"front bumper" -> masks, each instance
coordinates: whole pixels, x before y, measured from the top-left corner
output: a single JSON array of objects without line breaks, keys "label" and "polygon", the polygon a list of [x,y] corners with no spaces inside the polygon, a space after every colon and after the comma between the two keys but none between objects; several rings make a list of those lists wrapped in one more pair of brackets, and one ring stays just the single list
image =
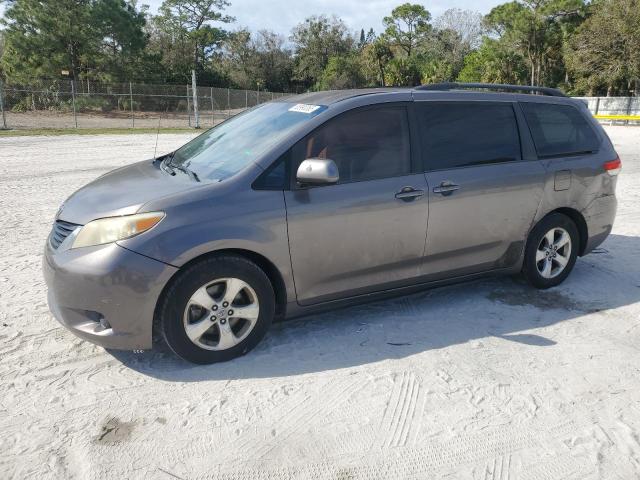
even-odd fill
[{"label": "front bumper", "polygon": [[130,350],[151,348],[154,310],[160,293],[177,268],[138,254],[114,244],[58,251],[53,249],[47,240],[43,263],[44,277],[48,287],[48,300],[51,311],[58,321],[76,335],[90,342],[108,348]]}]

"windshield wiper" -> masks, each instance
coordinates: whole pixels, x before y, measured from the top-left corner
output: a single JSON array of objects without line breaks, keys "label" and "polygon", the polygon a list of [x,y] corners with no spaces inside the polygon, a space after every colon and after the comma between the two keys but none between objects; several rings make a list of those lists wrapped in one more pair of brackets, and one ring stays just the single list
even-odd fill
[{"label": "windshield wiper", "polygon": [[161,169],[173,176],[175,176],[175,171],[177,170],[188,175],[191,179],[197,182],[201,182],[198,176],[195,172],[180,164],[174,164],[173,161],[175,153],[176,152],[172,152],[165,157],[160,164]]},{"label": "windshield wiper", "polygon": [[169,162],[169,166],[182,172],[188,175],[189,177],[197,182],[201,182],[197,174],[193,171],[181,165],[174,165],[170,163]]},{"label": "windshield wiper", "polygon": [[171,175],[175,175],[175,171],[172,165],[171,161],[172,157],[171,155],[165,157],[160,163],[160,168],[167,173]]}]

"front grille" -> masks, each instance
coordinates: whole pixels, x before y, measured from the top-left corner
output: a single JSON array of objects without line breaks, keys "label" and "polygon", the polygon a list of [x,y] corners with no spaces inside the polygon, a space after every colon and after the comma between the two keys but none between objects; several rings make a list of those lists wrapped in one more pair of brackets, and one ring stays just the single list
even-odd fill
[{"label": "front grille", "polygon": [[49,240],[51,245],[56,250],[60,245],[79,225],[59,220],[55,221]]}]

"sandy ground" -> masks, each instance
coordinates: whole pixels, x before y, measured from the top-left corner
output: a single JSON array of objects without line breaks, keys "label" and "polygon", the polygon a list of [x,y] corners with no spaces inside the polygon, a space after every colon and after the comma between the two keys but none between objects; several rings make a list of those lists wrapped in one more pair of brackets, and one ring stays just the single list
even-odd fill
[{"label": "sandy ground", "polygon": [[[620,203],[615,231],[595,253],[580,260],[564,285],[546,292],[538,292],[511,278],[488,279],[278,324],[259,347],[250,354],[227,364],[194,367],[166,354],[110,353],[79,340],[58,325],[48,311],[40,266],[41,252],[57,207],[72,191],[109,169],[152,155],[155,136],[38,137],[0,138],[0,207],[2,212],[0,276],[0,478],[120,478],[196,479],[372,478],[533,479],[635,479],[640,474],[640,129],[631,127],[609,127],[625,166],[617,187]],[[160,151],[185,142],[186,135],[161,135]]]}]

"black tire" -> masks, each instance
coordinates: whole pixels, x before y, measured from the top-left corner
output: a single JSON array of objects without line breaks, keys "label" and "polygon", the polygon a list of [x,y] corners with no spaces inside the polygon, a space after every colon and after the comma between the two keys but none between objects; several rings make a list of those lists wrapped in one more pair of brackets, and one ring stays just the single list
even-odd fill
[{"label": "black tire", "polygon": [[[174,278],[162,297],[157,310],[156,324],[161,337],[175,354],[188,361],[199,364],[206,364],[227,361],[245,354],[255,347],[267,332],[273,320],[275,309],[275,296],[272,284],[267,276],[256,264],[245,258],[239,256],[225,255],[206,258],[188,267]],[[219,278],[236,278],[245,282],[255,291],[259,304],[258,317],[250,333],[236,345],[226,350],[209,350],[196,345],[187,335],[183,321],[183,317],[187,304],[194,292],[204,285]]]},{"label": "black tire", "polygon": [[[525,278],[531,285],[539,289],[547,289],[558,285],[564,281],[572,270],[575,264],[580,246],[580,239],[578,230],[574,222],[568,217],[559,213],[552,213],[542,219],[533,229],[530,233],[527,241],[522,271]],[[563,229],[568,233],[571,240],[571,250],[568,256],[568,261],[561,272],[552,278],[545,278],[538,269],[538,264],[536,261],[536,255],[538,248],[546,233],[555,228],[559,228]]]}]

